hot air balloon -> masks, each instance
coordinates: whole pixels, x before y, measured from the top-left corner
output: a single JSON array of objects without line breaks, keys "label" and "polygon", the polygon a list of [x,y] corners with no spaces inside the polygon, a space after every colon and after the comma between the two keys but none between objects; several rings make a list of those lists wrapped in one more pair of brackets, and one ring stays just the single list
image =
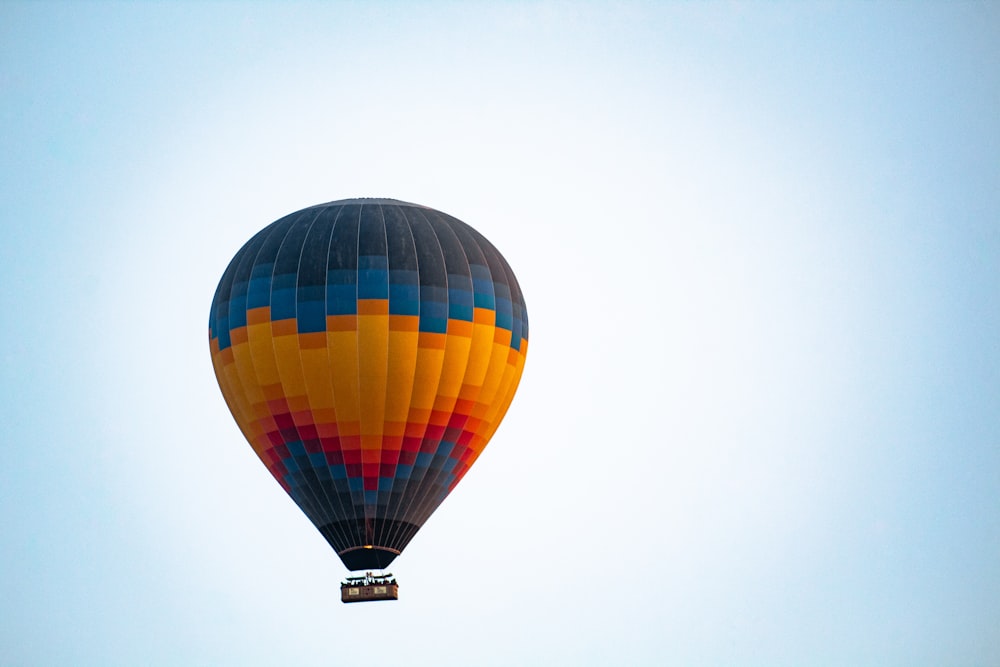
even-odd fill
[{"label": "hot air balloon", "polygon": [[223,274],[212,302],[209,329],[212,364],[223,396],[242,433],[264,465],[325,538],[349,570],[383,570],[395,559],[479,457],[508,409],[520,379],[527,354],[528,322],[522,292],[507,262],[490,242],[465,222],[430,208],[395,200],[366,198],[336,201],[309,207],[281,218],[256,234],[238,251]]}]

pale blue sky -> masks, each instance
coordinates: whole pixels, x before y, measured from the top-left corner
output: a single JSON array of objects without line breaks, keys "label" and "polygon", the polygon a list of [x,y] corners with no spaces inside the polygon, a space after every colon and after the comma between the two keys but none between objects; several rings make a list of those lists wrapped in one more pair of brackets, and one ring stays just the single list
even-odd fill
[{"label": "pale blue sky", "polygon": [[[1000,663],[1000,10],[993,3],[7,3],[0,4],[0,254],[4,480],[0,492],[0,665],[485,665],[992,666]],[[393,566],[402,583],[399,603],[340,604],[341,562],[251,453],[226,409],[210,369],[207,308],[231,255],[257,230],[286,213],[323,201],[362,196],[393,197],[441,209],[477,227],[501,249],[520,279],[531,317],[531,348],[519,395],[485,455]]]}]

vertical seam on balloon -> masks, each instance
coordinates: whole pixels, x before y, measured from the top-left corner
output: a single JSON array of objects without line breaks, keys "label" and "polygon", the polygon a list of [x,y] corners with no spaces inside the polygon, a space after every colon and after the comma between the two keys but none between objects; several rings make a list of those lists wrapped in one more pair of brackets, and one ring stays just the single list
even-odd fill
[{"label": "vertical seam on balloon", "polygon": [[[360,310],[359,308],[355,318],[356,356],[356,371],[354,375],[357,382],[357,394],[359,398],[359,442],[361,461],[361,484],[360,499],[363,518],[363,545],[370,544],[368,537],[368,510],[365,498],[364,477],[364,451],[363,442],[364,436],[361,426],[364,422],[361,374],[361,351]],[[361,224],[362,226],[364,208],[366,204],[362,202],[359,208],[358,217],[358,231],[356,239],[355,256],[355,303],[360,302],[360,283],[361,279],[360,256]]]},{"label": "vertical seam on balloon", "polygon": [[[399,207],[398,211],[409,234],[416,267],[417,309],[418,330],[416,342],[417,349],[414,365],[414,375],[410,387],[410,398],[404,423],[403,441],[401,442],[400,457],[402,456],[403,446],[407,437],[407,429],[416,381],[416,370],[419,360],[419,321],[422,309],[422,303],[420,292],[420,254],[410,221],[403,207]],[[391,517],[387,506],[387,517],[388,533],[386,537],[386,546],[399,550],[397,540],[400,533],[399,525],[405,515],[400,514],[407,491],[412,480],[412,474],[415,467],[415,461],[409,475],[402,485],[398,501],[392,508]],[[394,478],[392,490],[395,490],[396,481]],[[399,464],[397,460],[397,476]]]},{"label": "vertical seam on balloon", "polygon": [[[351,507],[354,524],[354,528],[357,532],[355,536],[361,538],[357,540],[360,544],[352,545],[359,547],[365,544],[364,526],[363,467],[362,465],[362,484],[360,510],[356,497],[351,487],[351,476],[347,469],[346,456],[345,458],[345,468],[348,496],[351,500]],[[355,371],[352,375],[358,383],[357,392],[359,396],[359,403],[358,408],[360,412],[360,388],[359,369],[357,359],[358,344],[357,303],[358,292],[357,288],[358,274],[357,258],[360,241],[360,227],[362,206],[359,206],[357,213],[357,223],[354,252],[355,262],[354,290],[355,312],[354,322],[355,352]],[[342,458],[344,455],[344,441],[340,436],[340,446]],[[331,235],[331,250],[333,247],[333,235]],[[341,419],[338,415],[338,426]],[[331,374],[333,369],[331,364]]]},{"label": "vertical seam on balloon", "polygon": [[[401,545],[404,546],[416,531],[403,528],[402,522],[409,522],[410,510],[414,504],[413,495],[419,496],[422,486],[422,480],[426,476],[426,472],[417,480],[413,474],[417,468],[415,460],[413,469],[404,489],[397,511],[394,516],[393,548],[401,551]],[[402,211],[407,220],[414,242],[414,248],[418,269],[418,321],[424,305],[420,291],[423,286],[419,278],[419,271],[420,251],[406,212]],[[447,272],[443,254],[436,232],[426,219],[421,210],[418,209],[412,212],[424,220],[437,242],[437,247],[441,255],[441,263],[445,270],[445,292],[447,296]],[[423,431],[420,437],[420,446],[415,457],[419,458],[430,422],[430,414],[423,426]],[[444,360],[442,355],[442,364],[437,377],[437,384],[433,393],[435,402],[439,392]],[[410,502],[404,502],[407,495],[411,496]],[[418,334],[418,359],[419,355],[419,332]],[[415,375],[414,385],[417,383]],[[433,414],[433,401],[431,411]],[[409,413],[407,421],[409,424]]]},{"label": "vertical seam on balloon", "polygon": [[388,233],[386,228],[385,217],[381,203],[374,203],[382,221],[382,228],[385,253],[386,317],[386,326],[385,365],[386,369],[385,392],[382,398],[382,425],[379,440],[377,471],[375,485],[375,513],[373,533],[373,545],[381,547],[382,535],[382,521],[378,518],[379,510],[379,502],[383,456],[388,397],[390,392],[388,372],[389,368],[391,343],[390,336],[391,328],[388,304],[390,295]]},{"label": "vertical seam on balloon", "polygon": [[[378,439],[378,444],[375,483],[375,500],[373,504],[372,529],[372,545],[378,547],[380,528],[378,501],[379,497],[379,488],[381,473],[382,455],[384,450],[386,403],[389,390],[388,383],[389,353],[389,322],[388,315],[386,315],[385,326],[385,379],[384,392],[382,398],[382,414],[380,432]],[[386,304],[388,304],[389,279],[388,274],[388,245],[384,215],[381,204],[373,203],[381,221],[386,264],[385,272]],[[360,245],[359,247],[359,260],[360,258]]]},{"label": "vertical seam on balloon", "polygon": [[[316,213],[306,230],[296,266],[295,310],[296,328],[296,348],[300,371],[303,376],[303,383],[305,387],[305,377],[304,360],[302,359],[301,334],[298,330],[298,290],[299,292],[303,256],[306,251],[306,244],[312,231],[324,209],[320,208]],[[319,477],[315,472],[311,457],[305,447],[305,441],[300,430],[293,420],[297,437],[302,444],[309,467],[308,472],[316,477],[318,489],[313,489],[309,483],[310,492],[323,507],[326,513],[324,525],[329,522],[329,518],[334,514],[332,503]],[[315,419],[312,405],[309,399],[308,388],[306,388],[305,400],[309,410],[310,418]]]},{"label": "vertical seam on balloon", "polygon": [[[327,357],[327,369],[331,371],[333,367],[329,342],[326,338],[328,334],[328,319],[330,315],[330,308],[328,303],[330,255],[337,224],[343,211],[343,206],[338,206],[335,217],[330,227],[330,233],[324,257],[323,286],[324,316],[324,350]],[[344,541],[343,548],[352,546],[351,534],[343,529],[342,522],[349,520],[348,512],[342,501],[333,476],[333,470],[326,456],[326,452],[321,440],[321,448],[324,452],[324,457],[331,479],[331,485],[340,511],[331,523],[331,532],[335,529],[341,533]],[[334,420],[334,426],[337,422],[337,404],[336,389],[332,374],[328,372],[324,376],[329,385],[331,395],[333,400]],[[345,469],[344,483],[346,494],[350,497],[350,484],[349,479],[346,475],[346,464]],[[343,460],[343,449],[338,430],[337,445]],[[356,521],[357,517],[352,504],[350,511]]]},{"label": "vertical seam on balloon", "polygon": [[[326,519],[322,525],[329,525],[337,515],[330,497],[323,482],[315,472],[315,466],[308,451],[306,451],[306,458],[309,462],[310,471],[316,478],[318,489],[311,492],[320,501],[320,493],[324,501],[324,506],[327,512]],[[306,251],[306,246],[313,229],[327,208],[321,206],[317,211],[306,232],[296,268],[296,322],[298,318],[298,294],[302,271],[302,258]],[[299,364],[303,377],[303,383],[306,393],[305,397],[314,428],[316,424],[316,416],[305,380],[305,361],[302,356],[303,352],[301,334],[296,326],[296,339]],[[296,432],[305,450],[305,441],[296,423]],[[325,303],[325,273],[324,269],[324,305]],[[324,466],[329,470],[324,455]],[[325,319],[324,321],[324,337],[325,335]],[[322,533],[320,526],[316,527]]]},{"label": "vertical seam on balloon", "polygon": [[[417,516],[423,516],[425,520],[440,504],[443,499],[425,495],[421,500],[416,510]],[[465,362],[465,366],[461,374],[461,379],[455,401],[451,409],[448,422],[445,433],[450,429],[451,419],[454,415],[458,405],[458,401],[461,394],[461,389],[467,376],[470,358],[471,358],[471,339],[470,341],[470,354],[466,355]],[[424,486],[428,485],[431,490],[442,480],[442,477],[446,478],[443,465],[436,452],[433,461],[437,461],[440,466],[434,473],[433,476],[429,481],[425,476],[424,482]],[[441,225],[448,230],[447,232],[453,234],[464,257],[466,266],[469,271],[471,284],[471,266],[463,244],[451,224],[445,222]],[[447,264],[446,267],[446,278],[448,282],[449,306],[450,313],[451,298],[450,291],[451,287],[450,283],[452,274],[447,271]],[[458,446],[457,439],[453,444],[453,452]],[[435,232],[439,239],[441,238],[436,229]],[[450,453],[444,459],[452,458]],[[442,462],[447,465],[447,459]],[[428,489],[421,487],[425,492]],[[439,441],[438,448],[442,445]],[[449,313],[449,325],[451,320]],[[434,228],[433,222],[431,227]]]},{"label": "vertical seam on balloon", "polygon": [[[298,328],[298,302],[299,276],[301,268],[302,256],[305,251],[306,243],[310,232],[321,212],[320,208],[309,223],[302,240],[302,245],[299,249],[298,258],[295,268],[294,313],[293,318],[296,323],[295,345],[299,367],[302,372],[303,366]],[[325,504],[316,489],[312,488],[313,485],[308,483],[307,474],[312,473],[312,470],[299,471],[306,483],[302,487],[314,500],[318,509],[323,510],[328,518],[332,508],[328,499]],[[305,450],[305,443],[298,426],[292,417],[292,426],[294,430],[296,439],[300,442],[305,453],[304,457],[308,461],[311,469],[311,460]],[[287,405],[288,393],[285,389],[285,380],[281,377],[280,366],[278,366],[278,374],[282,387],[282,391]],[[275,338],[272,334],[270,340],[276,363],[278,359],[277,349],[275,345]],[[292,412],[292,406],[288,406],[290,417]],[[322,496],[327,496],[321,486]],[[292,226],[300,223],[297,218]],[[274,292],[274,285],[272,280],[272,296]],[[321,521],[318,525],[324,525],[326,521]],[[308,406],[308,393],[305,397]],[[277,260],[273,272],[277,268]]]},{"label": "vertical seam on balloon", "polygon": [[[421,494],[426,492],[426,479],[432,475],[432,465],[436,457],[437,449],[441,443],[438,439],[426,470],[417,480],[411,479],[407,486],[407,491],[415,483],[414,491],[409,502],[403,512],[403,518],[408,519],[412,518],[417,519],[419,511],[423,504]],[[440,254],[445,280],[444,290],[445,300],[445,312],[448,313],[450,306],[450,297],[448,293],[449,279],[447,269],[447,264],[441,242],[436,230],[424,212],[419,210],[414,212],[423,219],[437,243],[437,247]],[[411,528],[401,528],[397,536],[401,544],[406,544],[416,533],[422,525],[422,521],[406,521],[411,524]],[[441,369],[438,375],[431,411],[432,416],[434,411],[433,407],[440,395],[442,378],[445,372],[445,366],[447,347],[446,337],[446,348],[442,355]],[[421,450],[423,445],[430,422],[430,415],[424,426],[424,434],[421,438]],[[447,324],[445,334],[447,338]]]},{"label": "vertical seam on balloon", "polygon": [[[337,430],[337,445],[344,469],[344,490],[350,506],[341,505],[344,510],[338,523],[348,523],[351,530],[343,529],[346,535],[345,544],[346,548],[362,546],[363,539],[358,539],[363,522],[363,515],[359,515],[358,507],[351,486],[351,476],[348,472],[344,449],[344,442],[340,428],[342,417],[345,413],[344,407],[347,399],[342,395],[338,397],[332,351],[328,337],[326,348],[330,372],[328,376],[334,401]],[[336,233],[336,227],[344,214],[345,206],[341,205],[338,211],[334,226],[332,229],[327,251],[326,270],[326,292],[330,290],[329,277],[331,263],[330,259],[334,250],[334,240]],[[327,301],[326,312],[330,316],[329,304]],[[360,211],[358,221],[360,226]]]},{"label": "vertical seam on balloon", "polygon": [[386,324],[386,376],[385,393],[383,397],[382,424],[378,462],[378,475],[376,479],[376,500],[375,545],[383,546],[387,535],[389,506],[391,502],[392,485],[398,463],[398,457],[389,483],[389,487],[385,495],[386,500],[382,518],[378,519],[381,480],[382,478],[383,454],[385,450],[386,426],[388,415],[389,397],[394,388],[389,386],[390,380],[389,373],[391,361],[392,335],[392,318],[390,304],[391,294],[390,253],[388,227],[385,217],[385,211],[383,205],[379,202],[378,209],[381,217],[385,252],[385,270],[387,315]]}]

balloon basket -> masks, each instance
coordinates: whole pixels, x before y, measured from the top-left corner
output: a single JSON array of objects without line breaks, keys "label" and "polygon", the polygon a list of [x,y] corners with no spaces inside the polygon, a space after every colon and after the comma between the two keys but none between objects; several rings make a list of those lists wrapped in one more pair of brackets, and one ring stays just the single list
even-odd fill
[{"label": "balloon basket", "polygon": [[398,584],[392,574],[376,575],[369,572],[362,576],[349,576],[341,585],[341,594],[342,602],[347,603],[388,600],[398,600]]}]

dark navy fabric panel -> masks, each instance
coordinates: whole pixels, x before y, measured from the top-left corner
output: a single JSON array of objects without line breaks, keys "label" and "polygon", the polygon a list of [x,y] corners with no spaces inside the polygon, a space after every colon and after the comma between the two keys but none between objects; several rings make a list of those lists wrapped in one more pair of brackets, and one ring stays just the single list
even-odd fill
[{"label": "dark navy fabric panel", "polygon": [[[463,294],[456,293],[451,296],[452,301],[461,300],[462,306],[468,306],[470,315],[473,307],[493,309],[495,305],[493,282],[484,254],[472,229],[459,220],[452,219],[452,230],[459,241],[469,264],[469,282],[460,284],[460,290],[468,290],[472,293],[467,297]],[[453,277],[449,276],[450,286],[459,288],[459,285]],[[464,300],[469,299],[471,303]]]},{"label": "dark navy fabric panel", "polygon": [[329,250],[328,263],[328,271],[340,275],[356,274],[350,282],[356,282],[358,246],[359,218],[361,207],[357,205],[345,205],[340,212],[336,225],[333,231]]},{"label": "dark navy fabric panel", "polygon": [[470,265],[461,241],[453,228],[455,220],[436,211],[427,211],[426,218],[437,236],[442,252],[446,269],[447,294],[446,299],[448,305],[447,318],[465,321],[473,321],[473,289]]},{"label": "dark navy fabric panel", "polygon": [[336,211],[331,208],[318,210],[305,239],[299,263],[296,296],[296,307],[297,329],[298,333],[318,333],[326,330],[326,290],[327,264],[330,240],[334,226]]},{"label": "dark navy fabric panel", "polygon": [[422,209],[413,209],[408,215],[417,256],[420,302],[419,331],[430,333],[446,333],[448,312],[447,273],[444,256],[438,237],[432,225],[428,222]]},{"label": "dark navy fabric panel", "polygon": [[276,258],[283,242],[295,218],[294,214],[278,221],[268,228],[268,233],[254,259],[250,277],[247,300],[248,310],[256,308],[269,306],[271,290]]},{"label": "dark navy fabric panel", "polygon": [[312,222],[307,232],[299,258],[297,274],[298,278],[297,283],[298,287],[311,286],[324,286],[326,281],[328,251],[333,227],[329,220],[327,212],[320,212]]},{"label": "dark navy fabric panel", "polygon": [[[512,331],[511,346],[519,351],[522,338],[527,339],[527,316],[520,288],[508,264],[492,244],[479,233],[463,223],[463,227],[481,250],[486,260],[493,294],[491,307],[496,312],[496,326]],[[477,305],[490,301],[486,293],[486,276],[480,267],[473,266]]]},{"label": "dark navy fabric panel", "polygon": [[304,243],[312,222],[313,214],[302,213],[291,221],[276,256],[274,274],[288,274],[297,275]]},{"label": "dark navy fabric panel", "polygon": [[305,241],[315,214],[307,209],[291,220],[274,262],[274,274],[271,285],[270,314],[272,321],[296,318],[296,292],[298,280],[298,272]]},{"label": "dark navy fabric panel", "polygon": [[259,233],[241,250],[238,256],[238,262],[234,262],[236,269],[233,275],[232,291],[229,295],[229,315],[228,326],[230,330],[246,326],[247,322],[248,296],[251,273],[258,252],[266,239],[266,234]]},{"label": "dark navy fabric panel", "polygon": [[437,236],[430,224],[423,218],[423,212],[419,209],[414,209],[408,215],[416,249],[419,280],[421,286],[447,288],[447,273],[443,253]]},{"label": "dark navy fabric panel", "polygon": [[387,251],[389,310],[390,315],[398,315],[417,316],[420,312],[419,277],[417,255],[414,238],[409,223],[402,207],[383,206]]},{"label": "dark navy fabric panel", "polygon": [[425,217],[437,237],[445,263],[447,275],[469,275],[469,262],[460,240],[453,229],[451,220],[445,215],[435,211],[426,211]]},{"label": "dark navy fabric panel", "polygon": [[327,314],[333,316],[357,314],[357,253],[360,206],[354,205],[341,206],[332,232],[328,255],[326,289]]},{"label": "dark navy fabric panel", "polygon": [[508,330],[512,329],[513,311],[510,296],[510,292],[504,267],[495,256],[488,256],[494,284],[496,320],[496,326]]},{"label": "dark navy fabric panel", "polygon": [[374,205],[366,205],[361,207],[359,223],[358,244],[356,252],[358,256],[387,256],[385,227],[380,206]]},{"label": "dark navy fabric panel", "polygon": [[408,271],[416,273],[418,267],[414,238],[403,207],[382,206],[385,225],[388,263],[390,271]]},{"label": "dark navy fabric panel", "polygon": [[210,329],[210,336],[218,338],[220,351],[231,346],[231,329],[229,315],[231,299],[231,293],[240,255],[236,255],[224,273],[216,292],[211,309],[211,313],[209,325]]}]

